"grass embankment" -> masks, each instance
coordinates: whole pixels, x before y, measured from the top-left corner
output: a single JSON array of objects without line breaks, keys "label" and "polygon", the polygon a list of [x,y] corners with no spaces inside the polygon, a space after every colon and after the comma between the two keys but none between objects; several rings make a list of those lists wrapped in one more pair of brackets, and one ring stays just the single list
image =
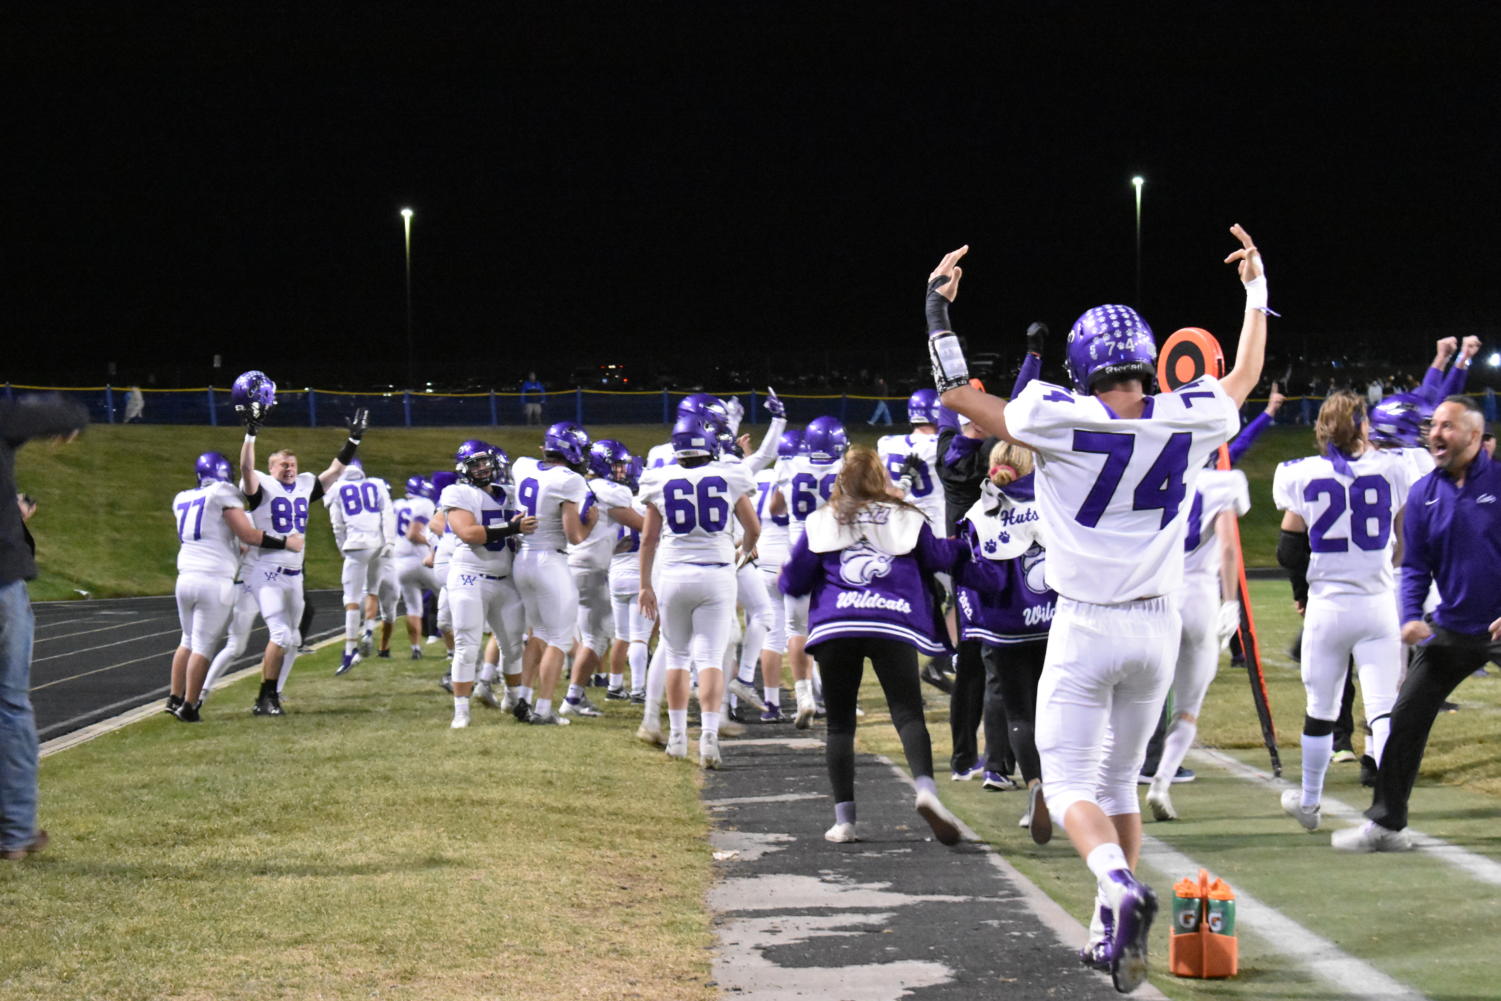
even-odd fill
[{"label": "grass embankment", "polygon": [[346,677],[333,678],[335,648],[298,660],[284,719],[255,718],[246,711],[253,688],[244,681],[213,696],[198,727],[157,717],[47,759],[42,766],[43,817],[55,844],[35,860],[0,866],[0,998],[323,998],[708,999],[710,927],[704,905],[711,865],[696,768],[673,762],[631,738],[640,709],[611,703],[606,718],[563,728],[527,727],[477,705],[471,729],[450,731],[451,702],[434,683],[443,661],[367,661]]},{"label": "grass embankment", "polygon": [[[18,453],[18,483],[40,501],[32,523],[42,575],[31,587],[36,601],[78,597],[81,590],[95,597],[171,593],[175,582],[175,520],[169,507],[176,492],[192,484],[192,460],[202,451],[218,449],[237,463],[240,438],[238,428],[96,425],[73,444],[32,443]],[[360,453],[369,472],[389,479],[398,495],[408,474],[450,467],[453,448],[466,437],[478,436],[504,447],[514,456],[535,453],[541,436],[538,428],[372,429]],[[1307,429],[1270,430],[1242,463],[1251,481],[1253,508],[1241,525],[1249,566],[1273,566],[1278,519],[1270,500],[1271,472],[1277,462],[1313,451]],[[263,470],[270,451],[287,446],[298,452],[303,470],[323,470],[344,440],[338,430],[272,427],[262,432],[258,455]],[[309,527],[307,567],[311,587],[338,587],[341,565],[333,545],[326,509],[315,504]],[[642,452],[663,438],[663,428],[647,425],[591,427],[595,437],[616,437]],[[877,430],[861,424],[851,428],[853,440],[873,446]]]},{"label": "grass embankment", "polygon": [[[1234,888],[1253,895],[1351,954],[1434,998],[1468,999],[1495,995],[1491,973],[1473,957],[1491,950],[1487,937],[1499,914],[1494,887],[1465,878],[1430,854],[1351,856],[1333,852],[1327,834],[1348,822],[1326,818],[1324,830],[1309,836],[1280,810],[1277,791],[1191,762],[1200,771],[1197,782],[1172,787],[1180,820],[1166,824],[1146,819],[1145,832],[1223,875]],[[1501,719],[1501,677],[1467,679],[1454,696],[1463,709],[1438,718],[1411,806],[1414,827],[1500,861],[1501,841],[1494,820],[1501,811],[1501,746],[1496,737]],[[946,699],[925,687],[941,794],[979,834],[1081,921],[1090,911],[1094,884],[1061,832],[1049,846],[1037,847],[1016,823],[1026,805],[1020,792],[984,793],[979,784],[944,781],[951,747]],[[1168,921],[1159,921],[1153,930],[1153,982],[1174,999],[1313,999],[1330,997],[1330,988],[1241,925],[1241,976],[1228,981],[1193,981],[1166,975]],[[1298,670],[1285,652],[1298,625],[1284,581],[1251,583],[1285,779],[1298,782],[1304,695]],[[1244,672],[1224,662],[1205,702],[1199,744],[1218,748],[1263,771],[1270,770]],[[903,761],[879,688],[868,673],[862,693],[861,747]],[[1326,794],[1360,810],[1370,804],[1370,792],[1360,786],[1355,764],[1332,765]],[[1146,870],[1166,905],[1171,883],[1189,873]]]}]

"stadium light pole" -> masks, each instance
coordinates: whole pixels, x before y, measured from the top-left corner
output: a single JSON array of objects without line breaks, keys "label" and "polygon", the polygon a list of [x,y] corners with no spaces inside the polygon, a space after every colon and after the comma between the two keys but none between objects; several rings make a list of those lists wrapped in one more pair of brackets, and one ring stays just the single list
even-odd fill
[{"label": "stadium light pole", "polygon": [[411,261],[411,229],[414,212],[410,207],[401,209],[400,213],[403,219],[404,231],[405,265],[406,327],[407,353],[407,375],[408,389],[414,385],[414,345],[412,333]]},{"label": "stadium light pole", "polygon": [[1139,309],[1143,308],[1142,300],[1142,200],[1144,181],[1144,177],[1138,175],[1131,178],[1135,193],[1135,306]]}]

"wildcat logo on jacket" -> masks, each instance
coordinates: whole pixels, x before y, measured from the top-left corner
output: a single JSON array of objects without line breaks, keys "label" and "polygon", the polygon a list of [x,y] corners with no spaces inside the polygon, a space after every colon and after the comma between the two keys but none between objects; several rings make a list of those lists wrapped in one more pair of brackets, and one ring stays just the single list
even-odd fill
[{"label": "wildcat logo on jacket", "polygon": [[888,576],[894,557],[877,549],[866,541],[860,541],[842,551],[840,562],[840,573],[843,580],[853,586],[866,586],[879,577]]}]

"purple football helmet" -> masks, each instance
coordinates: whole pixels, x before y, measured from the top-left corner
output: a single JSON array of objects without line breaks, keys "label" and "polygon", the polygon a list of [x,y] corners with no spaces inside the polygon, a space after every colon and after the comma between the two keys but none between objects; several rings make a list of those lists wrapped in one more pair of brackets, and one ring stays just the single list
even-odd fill
[{"label": "purple football helmet", "polygon": [[413,474],[406,482],[406,497],[420,497],[432,500],[436,499],[432,481],[421,474]]},{"label": "purple football helmet", "polygon": [[806,452],[815,464],[829,464],[842,457],[848,446],[847,432],[843,424],[837,418],[830,416],[822,416],[815,419],[808,424],[803,436],[803,441]]},{"label": "purple football helmet", "polygon": [[442,491],[457,482],[458,477],[455,471],[439,470],[433,472],[428,478],[431,482],[435,501],[441,498]]},{"label": "purple football helmet", "polygon": [[544,454],[551,453],[561,457],[568,465],[577,466],[583,462],[590,445],[590,440],[583,427],[573,421],[563,421],[552,424],[545,433],[542,448]]},{"label": "purple football helmet", "polygon": [[672,431],[670,439],[676,458],[697,457],[716,458],[718,453],[718,440],[715,430],[711,429],[705,420],[696,416],[686,416],[678,419]]},{"label": "purple football helmet", "polygon": [[[615,439],[606,439],[597,440],[590,447],[588,455],[588,466],[590,473],[596,476],[622,483],[628,480],[630,467],[634,457],[623,443]],[[617,469],[621,470],[617,476]]]},{"label": "purple football helmet", "polygon": [[1369,416],[1370,427],[1369,436],[1371,442],[1381,448],[1420,447],[1424,446],[1424,425],[1431,420],[1433,408],[1425,401],[1413,393],[1399,393],[1386,397],[1371,409]]},{"label": "purple football helmet", "polygon": [[258,410],[261,416],[268,411],[276,404],[275,383],[266,374],[258,370],[251,370],[241,374],[234,382],[231,391],[232,401],[237,410]]},{"label": "purple football helmet", "polygon": [[803,449],[803,432],[798,429],[786,429],[781,435],[778,440],[777,454],[779,458],[785,459],[801,454]]},{"label": "purple football helmet", "polygon": [[476,439],[463,441],[455,453],[455,469],[464,478],[475,485],[483,487],[500,480],[500,462],[495,449],[486,442]]},{"label": "purple football helmet", "polygon": [[907,404],[908,422],[915,425],[928,424],[936,423],[936,408],[938,400],[938,395],[936,389],[930,388],[922,388],[913,392],[909,397]]},{"label": "purple football helmet", "polygon": [[676,413],[680,420],[685,417],[697,417],[703,420],[706,426],[729,426],[729,418],[728,411],[723,401],[711,394],[699,393],[687,396],[679,402]]},{"label": "purple football helmet", "polygon": [[1102,305],[1086,311],[1074,324],[1067,338],[1066,367],[1078,393],[1091,393],[1094,383],[1104,378],[1123,379],[1139,378],[1149,386],[1155,374],[1156,348],[1153,332],[1141,316],[1131,307],[1123,305]]},{"label": "purple football helmet", "polygon": [[230,482],[233,474],[232,467],[228,459],[220,453],[211,451],[200,454],[195,463],[195,469],[200,486],[210,482]]}]

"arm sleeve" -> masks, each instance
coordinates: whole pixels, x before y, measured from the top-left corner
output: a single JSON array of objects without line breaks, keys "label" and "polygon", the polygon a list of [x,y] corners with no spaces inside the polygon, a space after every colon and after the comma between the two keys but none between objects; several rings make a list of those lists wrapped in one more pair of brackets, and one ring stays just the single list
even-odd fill
[{"label": "arm sleeve", "polygon": [[1431,366],[1426,370],[1422,382],[1414,393],[1432,406],[1436,406],[1442,399],[1445,374],[1443,370]]},{"label": "arm sleeve", "polygon": [[310,497],[309,503],[315,502],[321,499],[326,492],[323,482],[320,477],[315,477]]},{"label": "arm sleeve", "polygon": [[1234,467],[1260,434],[1262,434],[1272,423],[1272,417],[1264,411],[1247,424],[1242,429],[1228,444],[1230,466]]},{"label": "arm sleeve", "polygon": [[1409,494],[1403,522],[1403,551],[1400,595],[1401,623],[1421,620],[1425,601],[1432,581],[1432,573],[1426,550],[1426,505],[1421,502],[1421,487],[1415,486]]},{"label": "arm sleeve", "polygon": [[810,594],[819,567],[819,557],[810,550],[806,534],[795,544],[779,576],[779,589],[785,594],[795,597]]},{"label": "arm sleeve", "polygon": [[953,573],[955,568],[966,559],[968,551],[967,544],[963,539],[937,538],[929,526],[925,524],[920,530],[916,546],[915,553],[919,566],[926,575],[936,572]]},{"label": "arm sleeve", "polygon": [[1458,395],[1463,393],[1469,372],[1469,366],[1462,366],[1456,362],[1450,368],[1442,382],[1438,400],[1434,401],[1436,405],[1445,398],[1452,395]]},{"label": "arm sleeve", "polygon": [[246,510],[253,510],[257,508],[264,498],[264,486],[258,483],[257,489],[254,493],[246,494]]},{"label": "arm sleeve", "polygon": [[87,409],[82,405],[54,394],[37,396],[27,396],[16,400],[0,401],[0,436],[16,445],[37,437],[64,435],[83,429],[89,422]]},{"label": "arm sleeve", "polygon": [[744,464],[752,474],[756,473],[768,467],[776,460],[779,439],[786,427],[786,418],[772,418],[759,446],[751,456],[747,457]]},{"label": "arm sleeve", "polygon": [[940,441],[939,460],[939,473],[941,479],[948,479],[943,470],[963,465],[971,460],[978,451],[982,440],[967,437],[961,434],[950,435],[946,449]]},{"label": "arm sleeve", "polygon": [[1010,397],[1014,398],[1022,392],[1028,384],[1040,376],[1042,365],[1042,360],[1040,356],[1028,351],[1021,366]]},{"label": "arm sleeve", "polygon": [[1300,603],[1306,604],[1308,593],[1308,584],[1306,576],[1310,557],[1309,539],[1306,532],[1293,532],[1282,530],[1280,536],[1276,553],[1279,564],[1288,571],[1294,599]]}]

